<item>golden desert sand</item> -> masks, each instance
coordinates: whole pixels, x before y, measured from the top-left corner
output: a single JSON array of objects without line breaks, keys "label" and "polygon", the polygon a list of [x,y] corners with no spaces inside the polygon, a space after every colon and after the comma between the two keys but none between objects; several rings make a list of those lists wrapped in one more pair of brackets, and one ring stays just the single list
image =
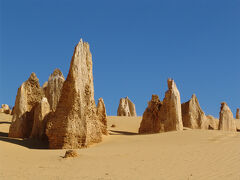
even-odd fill
[{"label": "golden desert sand", "polygon": [[[91,146],[90,148],[77,149],[78,157],[72,158],[63,158],[67,149],[54,150],[46,149],[47,145],[28,139],[23,140],[19,139],[9,138],[8,133],[12,116],[0,112],[0,180],[23,179],[48,179],[55,180],[68,179],[109,179],[116,180],[129,179],[133,180],[150,179],[174,179],[178,180],[199,179],[227,179],[240,180],[240,133],[234,132],[227,132],[216,130],[196,130],[186,129],[183,131],[174,131],[162,133],[143,135],[138,135],[138,130],[142,117],[107,116],[109,135],[104,137],[102,142]],[[111,127],[114,123],[115,127]]]}]

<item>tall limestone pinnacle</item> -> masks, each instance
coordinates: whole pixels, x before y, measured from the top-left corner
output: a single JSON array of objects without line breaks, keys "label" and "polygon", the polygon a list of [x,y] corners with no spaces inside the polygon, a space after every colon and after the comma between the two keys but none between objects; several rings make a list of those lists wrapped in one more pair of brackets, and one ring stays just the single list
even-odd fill
[{"label": "tall limestone pinnacle", "polygon": [[235,131],[237,130],[236,126],[236,122],[230,109],[227,104],[228,103],[222,102],[221,105],[219,116],[219,128],[218,128],[219,130],[230,131]]},{"label": "tall limestone pinnacle", "polygon": [[68,75],[63,85],[61,94],[59,102],[55,112],[52,118],[48,121],[47,126],[46,133],[48,137],[49,141],[49,147],[54,149],[65,148],[78,148],[85,147],[93,143],[100,142],[102,139],[101,126],[96,113],[96,107],[94,99],[93,73],[92,70],[92,57],[88,43],[82,41],[82,38],[76,46],[72,58]]},{"label": "tall limestone pinnacle", "polygon": [[174,81],[174,80],[169,78],[167,81],[168,85],[168,91],[166,91],[164,100],[163,101],[163,107],[161,111],[162,117],[161,116],[163,123],[164,121],[164,131],[183,130],[182,115],[181,109],[181,105],[180,94]]}]

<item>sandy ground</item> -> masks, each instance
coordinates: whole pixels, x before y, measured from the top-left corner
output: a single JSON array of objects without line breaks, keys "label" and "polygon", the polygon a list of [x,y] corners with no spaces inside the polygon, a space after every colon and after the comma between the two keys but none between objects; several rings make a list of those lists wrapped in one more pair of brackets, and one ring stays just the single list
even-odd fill
[{"label": "sandy ground", "polygon": [[[90,148],[78,150],[79,157],[66,159],[62,158],[67,150],[52,150],[44,149],[46,145],[29,140],[13,139],[6,137],[10,123],[11,115],[0,114],[0,180],[23,179],[51,179],[55,180],[68,179],[95,179],[100,180],[107,179],[118,180],[127,179],[131,180],[152,179],[169,179],[184,180],[201,179],[205,180],[214,179],[227,179],[240,180],[240,133],[231,133],[219,131],[193,130],[186,130],[182,132],[172,132],[148,135],[138,135],[137,131],[142,117],[133,118],[119,117],[108,117],[109,129],[110,135],[104,138],[103,142],[90,147]],[[113,124],[117,126],[114,128],[109,127]]]}]

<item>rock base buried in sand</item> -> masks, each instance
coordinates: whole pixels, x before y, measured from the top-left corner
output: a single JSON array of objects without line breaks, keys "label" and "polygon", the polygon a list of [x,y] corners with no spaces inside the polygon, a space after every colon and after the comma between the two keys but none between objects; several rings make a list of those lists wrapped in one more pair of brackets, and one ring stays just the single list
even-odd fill
[{"label": "rock base buried in sand", "polygon": [[64,157],[62,158],[76,157],[78,157],[78,154],[76,150],[67,150]]}]

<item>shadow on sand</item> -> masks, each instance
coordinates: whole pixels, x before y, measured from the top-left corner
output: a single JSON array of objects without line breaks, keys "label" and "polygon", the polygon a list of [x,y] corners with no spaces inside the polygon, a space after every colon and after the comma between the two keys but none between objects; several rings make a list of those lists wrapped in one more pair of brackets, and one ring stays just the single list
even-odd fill
[{"label": "shadow on sand", "polygon": [[18,145],[31,149],[48,149],[48,142],[46,141],[41,141],[33,139],[22,139],[12,138],[8,137],[8,133],[0,132],[0,141],[2,141],[15,144]]},{"label": "shadow on sand", "polygon": [[111,132],[108,134],[113,135],[140,135],[137,133],[125,131],[122,131],[110,130]]},{"label": "shadow on sand", "polygon": [[1,122],[0,123],[1,124],[11,124],[11,122],[3,121]]}]

